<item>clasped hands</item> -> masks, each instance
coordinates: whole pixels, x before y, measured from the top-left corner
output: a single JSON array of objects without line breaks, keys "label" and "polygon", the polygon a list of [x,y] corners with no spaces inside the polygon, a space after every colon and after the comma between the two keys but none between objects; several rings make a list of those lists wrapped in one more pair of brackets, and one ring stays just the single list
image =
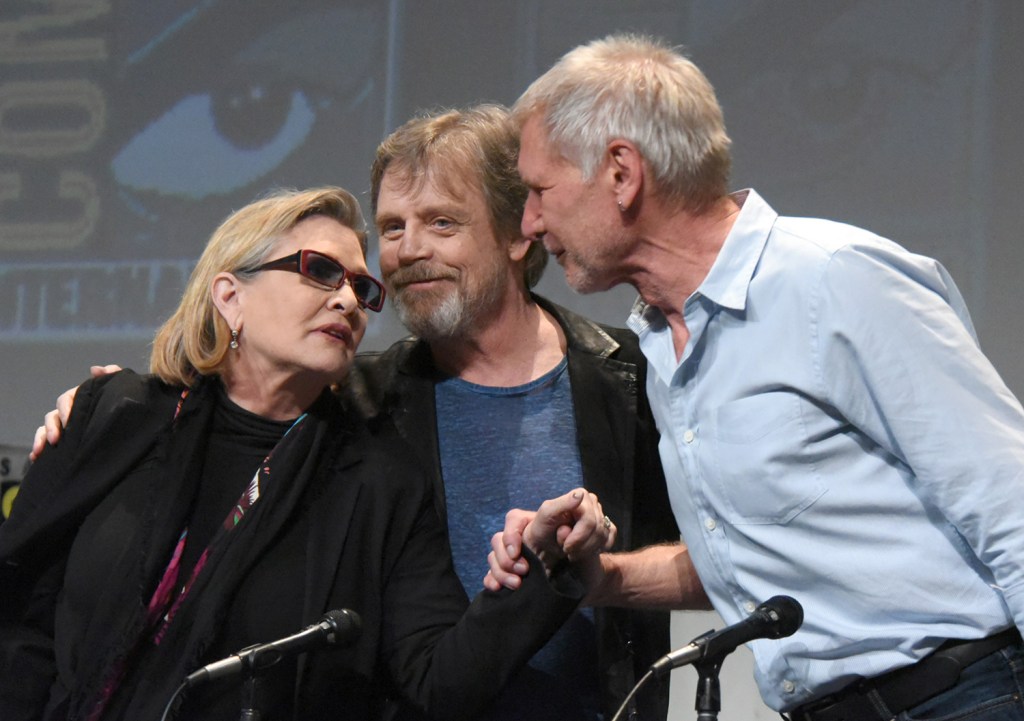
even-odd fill
[{"label": "clasped hands", "polygon": [[522,555],[522,548],[524,544],[538,556],[548,572],[564,560],[582,566],[584,575],[588,575],[588,569],[600,564],[599,556],[602,551],[610,550],[615,541],[617,528],[604,513],[596,495],[582,488],[578,488],[562,496],[545,501],[536,511],[513,509],[507,513],[504,530],[494,534],[491,541],[492,549],[488,556],[489,571],[484,579],[484,585],[488,590],[497,591],[503,588],[518,589],[530,567]]}]

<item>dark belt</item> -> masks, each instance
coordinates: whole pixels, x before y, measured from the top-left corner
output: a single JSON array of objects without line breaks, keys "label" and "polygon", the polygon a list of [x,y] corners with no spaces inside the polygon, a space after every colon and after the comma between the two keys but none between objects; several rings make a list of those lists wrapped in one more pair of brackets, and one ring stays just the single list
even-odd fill
[{"label": "dark belt", "polygon": [[[848,686],[838,692],[799,707],[788,714],[792,721],[862,721],[876,719],[888,720],[892,716],[917,705],[956,685],[964,668],[986,656],[1010,645],[1021,643],[1021,635],[1015,626],[981,640],[950,640],[916,663]],[[882,714],[880,703],[889,711],[888,715]]]}]

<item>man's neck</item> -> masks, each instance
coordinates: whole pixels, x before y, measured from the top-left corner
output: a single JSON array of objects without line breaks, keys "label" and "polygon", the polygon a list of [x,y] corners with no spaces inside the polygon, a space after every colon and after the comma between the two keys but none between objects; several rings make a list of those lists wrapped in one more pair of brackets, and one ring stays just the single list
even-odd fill
[{"label": "man's neck", "polygon": [[640,238],[631,261],[630,282],[648,304],[657,307],[667,316],[681,313],[685,300],[699,287],[710,271],[741,209],[731,197],[724,197],[711,209],[698,215],[685,211],[661,215],[646,223],[647,227],[639,229]]},{"label": "man's neck", "polygon": [[640,229],[642,241],[637,244],[633,269],[630,280],[645,302],[661,310],[671,328],[677,359],[682,357],[690,335],[682,315],[685,302],[707,277],[737,218],[741,207],[730,195],[722,198],[710,209],[699,214],[683,211],[672,213],[654,213],[646,228]]},{"label": "man's neck", "polygon": [[435,365],[445,373],[476,384],[495,387],[512,387],[525,384],[542,376],[557,365],[565,354],[566,344],[564,334],[559,324],[524,292],[511,295],[498,307],[481,319],[475,332],[468,336],[430,341],[430,346]]}]

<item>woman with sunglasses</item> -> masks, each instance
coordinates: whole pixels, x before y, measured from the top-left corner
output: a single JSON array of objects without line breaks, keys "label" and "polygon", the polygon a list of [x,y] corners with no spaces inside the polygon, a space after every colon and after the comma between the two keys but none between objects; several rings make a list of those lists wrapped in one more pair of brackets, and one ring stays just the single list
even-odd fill
[{"label": "woman with sunglasses", "polygon": [[[170,719],[232,719],[371,719],[389,694],[400,694],[434,717],[465,718],[485,704],[511,672],[527,660],[574,608],[582,591],[558,560],[564,527],[575,522],[570,542],[591,551],[609,541],[597,499],[580,492],[564,498],[541,512],[527,539],[553,568],[533,557],[527,592],[479,595],[468,609],[428,487],[395,434],[385,427],[368,428],[330,390],[346,377],[367,322],[366,310],[380,311],[385,289],[366,271],[364,226],[355,198],[338,188],[278,193],[235,212],[213,234],[188,283],[179,307],[155,336],[149,377],[124,371],[81,385],[62,442],[44,451],[29,472],[9,520],[0,529],[0,718],[157,721],[168,707]],[[333,609],[348,609],[361,617],[361,632],[350,644],[285,658],[175,693],[190,673],[257,643],[272,642],[313,624]]]}]

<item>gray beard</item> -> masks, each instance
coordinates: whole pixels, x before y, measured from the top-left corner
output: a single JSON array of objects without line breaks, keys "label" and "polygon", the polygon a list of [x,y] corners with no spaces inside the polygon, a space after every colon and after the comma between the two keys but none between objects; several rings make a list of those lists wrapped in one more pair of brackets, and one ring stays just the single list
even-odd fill
[{"label": "gray beard", "polygon": [[417,314],[408,306],[402,302],[400,294],[393,295],[394,305],[401,322],[413,334],[427,341],[452,338],[461,334],[465,328],[473,319],[471,313],[467,313],[467,305],[459,291],[447,295],[437,304],[424,313]]},{"label": "gray beard", "polygon": [[393,304],[403,325],[414,334],[427,342],[449,340],[460,337],[467,337],[477,332],[479,322],[498,305],[507,289],[504,273],[504,267],[500,261],[495,261],[476,270],[478,283],[472,288],[467,288],[457,283],[455,288],[432,304],[405,304],[400,291],[391,294]]}]

